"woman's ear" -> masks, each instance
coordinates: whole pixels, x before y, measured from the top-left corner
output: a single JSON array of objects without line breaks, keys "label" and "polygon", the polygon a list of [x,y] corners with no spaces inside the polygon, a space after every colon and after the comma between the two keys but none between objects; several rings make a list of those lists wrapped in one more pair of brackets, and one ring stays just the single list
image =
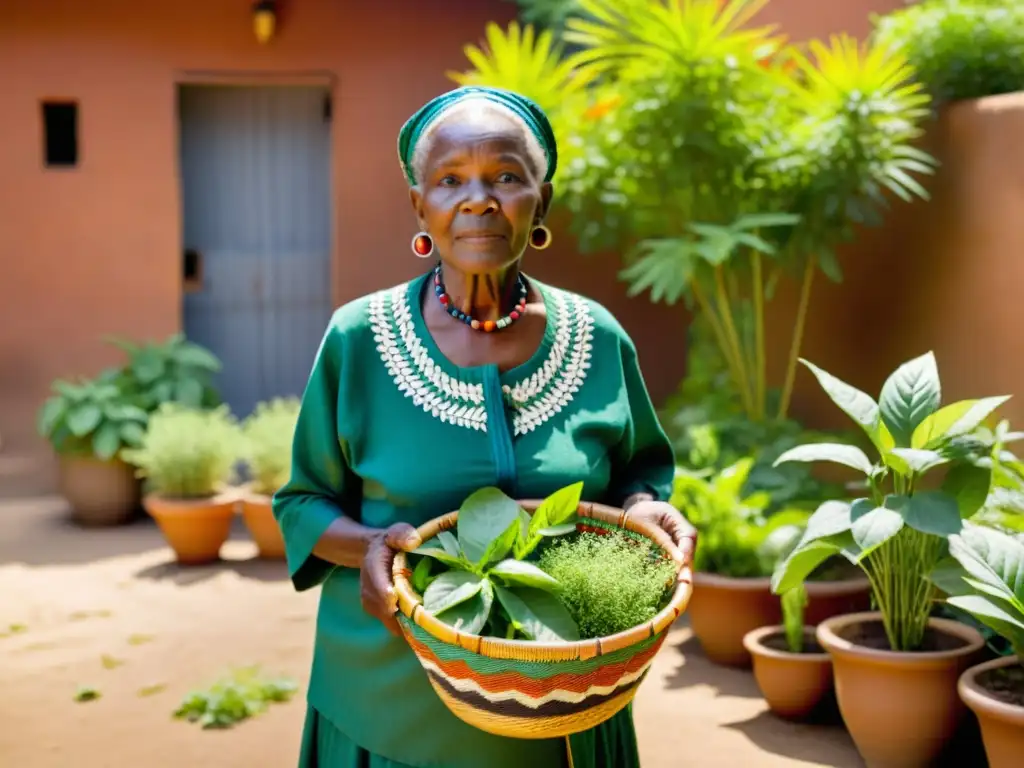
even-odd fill
[{"label": "woman's ear", "polygon": [[409,191],[410,202],[417,218],[418,225],[421,229],[424,227],[423,204],[423,195],[417,186],[412,186]]},{"label": "woman's ear", "polygon": [[541,200],[537,210],[536,223],[542,223],[548,214],[553,196],[553,186],[551,182],[546,182],[541,185],[540,191],[541,195]]}]

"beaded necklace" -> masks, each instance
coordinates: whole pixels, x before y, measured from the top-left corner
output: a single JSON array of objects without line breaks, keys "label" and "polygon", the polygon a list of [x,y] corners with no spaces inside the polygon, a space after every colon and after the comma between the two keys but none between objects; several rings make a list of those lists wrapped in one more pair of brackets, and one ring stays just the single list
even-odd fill
[{"label": "beaded necklace", "polygon": [[433,280],[435,293],[442,306],[450,316],[465,323],[475,330],[491,332],[505,328],[520,318],[525,311],[528,292],[526,282],[521,274],[517,276],[517,287],[519,298],[511,312],[496,321],[480,321],[461,311],[453,304],[446,291],[441,275],[441,263],[434,268]]}]

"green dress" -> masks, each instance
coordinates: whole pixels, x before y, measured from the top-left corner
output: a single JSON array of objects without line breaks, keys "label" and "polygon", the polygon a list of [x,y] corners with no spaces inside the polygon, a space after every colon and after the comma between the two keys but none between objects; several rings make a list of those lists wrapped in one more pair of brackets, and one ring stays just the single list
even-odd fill
[{"label": "green dress", "polygon": [[[567,764],[565,740],[518,740],[494,736],[467,725],[450,713],[433,691],[421,666],[403,639],[395,637],[361,608],[358,570],[329,565],[311,551],[332,520],[343,514],[370,527],[383,528],[400,521],[418,525],[455,508],[478,487],[496,485],[515,498],[540,498],[582,479],[584,499],[618,506],[633,493],[646,491],[663,500],[669,496],[674,470],[673,450],[658,422],[638,366],[635,347],[618,322],[596,302],[534,281],[546,305],[548,322],[541,345],[527,362],[502,374],[494,365],[460,369],[440,352],[427,330],[420,305],[431,274],[352,302],[336,311],[324,336],[304,394],[295,437],[291,478],[274,498],[274,510],[285,539],[289,570],[296,590],[322,585],[301,766],[324,768],[434,768],[558,768]],[[600,727],[572,738],[574,768],[628,768],[639,765],[631,716],[628,709]]]}]

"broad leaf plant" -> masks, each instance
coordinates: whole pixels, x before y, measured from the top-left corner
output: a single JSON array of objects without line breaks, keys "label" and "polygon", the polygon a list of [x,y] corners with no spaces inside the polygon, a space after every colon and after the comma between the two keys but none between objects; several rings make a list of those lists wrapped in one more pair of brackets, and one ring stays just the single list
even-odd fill
[{"label": "broad leaf plant", "polygon": [[987,455],[975,433],[1008,397],[990,397],[942,405],[940,380],[935,357],[931,352],[902,364],[885,382],[877,400],[809,362],[805,363],[829,397],[867,435],[877,455],[874,459],[853,444],[823,443],[795,447],[778,458],[778,463],[827,461],[843,465],[863,474],[869,493],[850,502],[834,500],[823,503],[811,517],[801,541],[772,576],[773,591],[780,595],[799,585],[825,559],[839,553],[862,568],[868,579],[892,650],[917,651],[923,642],[935,592],[929,576],[948,551],[950,540],[964,532],[964,523],[983,507],[993,483],[993,456],[998,457],[999,446]]}]

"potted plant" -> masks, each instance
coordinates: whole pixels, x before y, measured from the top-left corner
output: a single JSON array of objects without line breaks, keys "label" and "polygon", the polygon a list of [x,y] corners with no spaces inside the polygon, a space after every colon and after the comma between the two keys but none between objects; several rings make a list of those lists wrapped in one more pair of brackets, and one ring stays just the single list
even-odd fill
[{"label": "potted plant", "polygon": [[831,618],[817,628],[818,641],[832,655],[839,708],[855,743],[869,765],[918,766],[931,763],[954,732],[965,710],[956,693],[956,678],[976,660],[985,643],[977,630],[959,622],[930,617],[935,593],[928,577],[943,557],[949,537],[961,532],[964,522],[982,507],[992,482],[992,456],[978,456],[972,432],[1008,398],[993,397],[941,406],[941,385],[934,355],[930,352],[901,365],[884,383],[878,401],[810,363],[805,363],[830,398],[864,430],[879,455],[875,461],[857,446],[839,443],[798,446],[779,457],[779,461],[833,461],[859,470],[867,480],[868,495],[849,502],[827,502],[812,515],[801,541],[773,575],[773,590],[779,595],[800,584],[818,563],[838,552],[863,569],[870,582],[877,611]]},{"label": "potted plant", "polygon": [[814,628],[804,624],[804,612],[807,602],[807,592],[802,584],[782,594],[781,601],[783,624],[758,628],[744,636],[744,645],[753,658],[753,672],[759,688],[772,712],[786,719],[801,720],[818,711],[833,689],[833,675],[830,657],[817,642]]},{"label": "potted plant", "polygon": [[962,532],[949,538],[950,558],[932,573],[932,581],[948,595],[947,602],[967,613],[1002,637],[1010,645],[1010,655],[976,665],[964,671],[958,682],[958,694],[978,718],[990,768],[1011,768],[1020,764],[1024,749],[1024,608],[1024,541],[1019,535],[1012,535],[987,526],[967,524]]},{"label": "potted plant", "polygon": [[164,403],[176,402],[191,408],[212,408],[221,404],[221,398],[213,383],[214,376],[221,370],[221,363],[209,350],[186,339],[182,333],[176,333],[161,342],[138,343],[118,337],[110,337],[105,340],[126,354],[127,360],[125,366],[112,374],[122,388],[131,395],[134,402],[149,413]]},{"label": "potted plant", "polygon": [[178,403],[164,403],[151,417],[141,447],[125,452],[126,459],[137,466],[139,475],[146,479],[145,509],[156,521],[180,563],[192,565],[217,560],[222,545],[227,540],[237,503],[237,494],[229,485],[239,453],[239,433],[237,423],[224,405],[212,410],[192,409]]},{"label": "potted plant", "polygon": [[38,420],[39,433],[49,440],[59,458],[59,485],[61,493],[70,505],[74,519],[83,525],[94,526],[116,525],[128,521],[139,507],[140,494],[133,468],[123,460],[123,449],[138,446],[143,436],[147,419],[146,412],[133,404],[111,376],[104,375],[95,379],[74,381],[58,380],[52,384],[53,394],[41,408]]},{"label": "potted plant", "polygon": [[[743,489],[755,460],[746,457],[714,475],[678,469],[672,501],[700,532],[694,563],[694,590],[688,610],[692,629],[707,657],[716,664],[744,667],[751,665],[751,657],[743,641],[745,634],[758,628],[778,624],[782,619],[779,601],[772,593],[770,574],[801,536],[810,514],[797,508],[784,509],[768,516],[763,513],[771,498],[765,491],[744,496]],[[812,626],[830,616],[868,608],[869,584],[861,577],[851,578],[848,566],[835,560],[819,565],[806,587],[809,597],[807,620]]]},{"label": "potted plant", "polygon": [[263,558],[283,558],[285,553],[283,538],[272,510],[272,496],[287,481],[291,467],[293,437],[300,404],[298,398],[279,398],[259,404],[242,426],[246,462],[251,476],[241,500],[244,521]]}]

